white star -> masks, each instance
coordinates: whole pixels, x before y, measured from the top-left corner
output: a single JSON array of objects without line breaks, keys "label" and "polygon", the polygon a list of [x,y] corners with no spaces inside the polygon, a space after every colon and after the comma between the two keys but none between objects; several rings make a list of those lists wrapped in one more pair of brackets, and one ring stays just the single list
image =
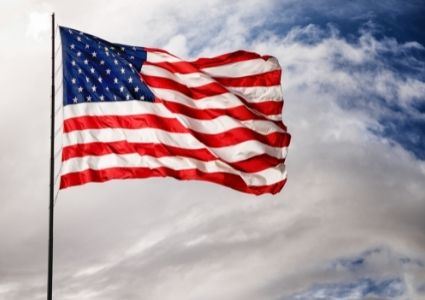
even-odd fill
[{"label": "white star", "polygon": [[143,94],[140,98],[140,100],[145,100],[145,98]]},{"label": "white star", "polygon": [[122,85],[120,88],[121,93],[122,92],[124,91],[124,87]]},{"label": "white star", "polygon": [[108,75],[112,72],[111,71],[110,69],[107,69],[106,72]]},{"label": "white star", "polygon": [[86,98],[88,102],[91,102],[91,96],[89,96]]},{"label": "white star", "polygon": [[120,48],[122,49],[120,50],[125,51],[125,48],[123,47]]},{"label": "white star", "polygon": [[82,73],[82,69],[80,67],[78,70],[79,75],[80,74]]},{"label": "white star", "polygon": [[71,60],[73,61],[71,62],[74,67],[76,64],[75,60]]},{"label": "white star", "polygon": [[86,82],[90,82],[90,78],[86,76],[85,80],[86,78]]},{"label": "white star", "polygon": [[71,44],[70,47],[71,49],[75,49],[75,45],[73,44]]},{"label": "white star", "polygon": [[125,69],[123,68],[120,69],[120,70],[123,75],[125,73]]},{"label": "white star", "polygon": [[117,84],[118,83],[118,79],[116,78],[114,78],[114,83]]},{"label": "white star", "polygon": [[118,60],[116,59],[114,59],[114,63],[117,65],[118,64]]},{"label": "white star", "polygon": [[81,38],[79,37],[76,38],[78,39],[76,40],[81,41]]},{"label": "white star", "polygon": [[80,86],[78,89],[79,92],[81,93],[83,90],[84,89]]},{"label": "white star", "polygon": [[133,60],[134,58],[134,56],[132,56],[129,58]]},{"label": "white star", "polygon": [[106,90],[109,91],[109,87],[107,85]]},{"label": "white star", "polygon": [[87,65],[88,64],[88,60],[86,58],[84,61],[85,62],[83,63]]},{"label": "white star", "polygon": [[102,82],[102,77],[99,77],[98,80],[101,84]]},{"label": "white star", "polygon": [[136,47],[133,46],[132,48],[135,52],[136,51]]},{"label": "white star", "polygon": [[136,86],[134,89],[135,92],[137,93],[139,91],[139,87]]},{"label": "white star", "polygon": [[112,96],[114,97],[114,100],[118,100],[117,99],[116,95]]},{"label": "white star", "polygon": [[92,74],[95,73],[95,69],[92,67],[90,70]]},{"label": "white star", "polygon": [[104,47],[105,52],[108,52],[110,50],[106,47]]},{"label": "white star", "polygon": [[73,84],[76,84],[76,78],[72,78],[72,80],[71,80]]},{"label": "white star", "polygon": [[96,57],[97,55],[98,54],[94,51],[92,54],[92,57]]},{"label": "white star", "polygon": [[79,50],[77,53],[78,58],[79,57],[81,56],[81,52]]},{"label": "white star", "polygon": [[77,97],[74,97],[73,100],[74,103],[77,103],[78,101]]},{"label": "white star", "polygon": [[130,99],[130,95],[128,93],[126,96],[127,101],[128,100]]},{"label": "white star", "polygon": [[110,57],[109,56],[109,52],[105,52],[106,56]]},{"label": "white star", "polygon": [[96,92],[96,88],[97,89],[95,85],[92,87],[92,91],[95,92]]},{"label": "white star", "polygon": [[105,63],[104,59],[103,61],[102,59],[100,62],[101,65],[104,65]]},{"label": "white star", "polygon": [[128,79],[129,84],[130,83],[134,82],[133,81],[133,80],[130,76]]},{"label": "white star", "polygon": [[85,49],[88,49],[89,48],[89,44],[86,44],[85,47]]},{"label": "white star", "polygon": [[104,101],[104,96],[102,95],[99,97],[101,101]]},{"label": "white star", "polygon": [[68,29],[68,32],[72,35],[73,34],[72,30]]}]

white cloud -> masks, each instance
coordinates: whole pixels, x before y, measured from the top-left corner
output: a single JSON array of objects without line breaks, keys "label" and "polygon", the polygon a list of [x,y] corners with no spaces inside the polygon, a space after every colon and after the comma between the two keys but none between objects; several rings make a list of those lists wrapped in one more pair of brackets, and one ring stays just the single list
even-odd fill
[{"label": "white cloud", "polygon": [[[261,37],[251,33],[260,26],[276,21],[273,1],[237,1],[231,4],[218,0],[207,3],[188,1],[171,4],[164,1],[135,5],[132,0],[106,5],[100,10],[95,1],[52,3],[60,23],[99,35],[112,41],[168,48],[180,56],[212,55],[241,48],[277,55],[284,69],[283,85],[286,98],[284,118],[293,136],[288,158],[289,180],[285,190],[277,196],[252,197],[222,187],[200,182],[179,182],[169,179],[151,179],[88,185],[62,192],[56,208],[55,293],[59,299],[272,299],[301,290],[325,278],[334,279],[333,270],[323,273],[322,264],[342,256],[355,255],[367,248],[382,245],[409,257],[421,257],[425,248],[423,213],[424,209],[423,183],[425,176],[425,165],[397,144],[375,135],[369,129],[382,127],[378,119],[389,112],[372,100],[378,96],[401,105],[407,105],[423,92],[423,82],[412,77],[404,78],[387,66],[383,57],[384,52],[399,53],[418,44],[402,44],[390,39],[379,40],[366,31],[354,42],[342,38],[335,28],[324,29],[314,25],[295,28],[282,37],[267,29]],[[9,299],[44,299],[46,255],[49,87],[49,58],[48,37],[36,19],[31,34],[40,37],[40,41],[25,40],[16,45],[23,57],[21,61],[2,59],[4,70],[12,70],[23,63],[16,71],[0,74],[5,86],[4,99],[16,99],[16,90],[22,93],[16,103],[7,102],[7,110],[0,110],[0,130],[3,140],[1,178],[3,184],[0,216],[0,234],[4,243],[0,249],[0,282],[22,282],[19,288],[2,292]],[[22,88],[20,79],[25,70],[33,76]],[[41,10],[29,2],[24,5],[29,13]],[[409,270],[402,274],[408,279],[420,272]],[[26,29],[26,22],[12,30],[23,33]],[[2,28],[0,36],[10,36]],[[379,268],[386,271],[384,262]],[[306,38],[313,42],[303,43]],[[372,65],[375,69],[363,68]]]},{"label": "white cloud", "polygon": [[48,20],[50,19],[50,15],[49,12],[31,12],[28,17],[29,21],[26,34],[31,37],[35,39],[40,40],[42,34],[47,34],[50,32],[50,28]]},{"label": "white cloud", "polygon": [[172,53],[179,53],[179,55],[183,57],[187,57],[188,53],[187,42],[186,36],[180,34],[171,38],[170,41],[166,44],[164,48],[168,51]]}]

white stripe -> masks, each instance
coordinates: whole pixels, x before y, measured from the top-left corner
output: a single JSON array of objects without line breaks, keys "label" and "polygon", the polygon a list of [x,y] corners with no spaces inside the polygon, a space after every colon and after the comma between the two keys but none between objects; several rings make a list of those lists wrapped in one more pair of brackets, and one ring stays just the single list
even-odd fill
[{"label": "white stripe", "polygon": [[99,170],[116,167],[140,167],[151,168],[166,167],[175,170],[184,170],[197,169],[207,173],[223,172],[240,176],[248,186],[261,186],[273,184],[286,179],[286,170],[283,164],[254,173],[247,173],[236,170],[220,160],[206,162],[191,158],[174,156],[162,157],[158,158],[146,155],[130,154],[119,155],[113,154],[100,156],[88,156],[69,159],[62,164],[62,175],[74,172],[84,171],[88,169]]},{"label": "white stripe", "polygon": [[175,116],[161,103],[154,103],[146,101],[134,100],[128,100],[130,101],[104,102],[80,103],[79,104],[67,105],[64,108],[64,119],[83,116],[92,116],[115,115],[121,116],[143,114],[154,114],[163,117],[173,118]]},{"label": "white stripe", "polygon": [[143,65],[141,69],[141,75],[155,76],[170,79],[176,82],[184,85],[188,87],[197,87],[201,86],[215,82],[211,77],[203,73],[197,72],[185,74],[171,72],[161,67],[156,66],[152,65]]},{"label": "white stripe", "polygon": [[179,62],[183,61],[181,59],[177,57],[167,53],[159,52],[147,51],[147,56],[146,61],[153,63],[170,62]]},{"label": "white stripe", "polygon": [[[227,109],[242,106],[248,106],[240,100],[235,94],[229,93],[225,93],[218,95],[210,96],[199,99],[194,99],[182,93],[175,90],[159,88],[155,88],[149,87],[155,96],[166,101],[179,103],[196,109]],[[252,103],[260,103],[264,100],[255,99],[246,99],[247,102]],[[280,100],[274,100],[277,101],[282,101]],[[275,99],[271,99],[272,101]]]},{"label": "white stripe", "polygon": [[158,129],[149,128],[137,129],[106,128],[104,129],[93,129],[69,132],[63,135],[63,147],[77,144],[81,144],[97,142],[101,142],[105,143],[119,141],[127,141],[130,143],[151,143],[162,144],[179,148],[192,150],[206,149],[216,157],[228,162],[238,162],[258,155],[265,154],[281,159],[286,157],[287,148],[272,147],[257,141],[253,140],[246,141],[235,145],[223,147],[207,147],[200,142],[195,137],[188,133],[173,133]]},{"label": "white stripe", "polygon": [[244,87],[227,87],[228,90],[234,93],[238,94],[242,96],[249,102],[254,103],[264,101],[275,101],[279,102],[283,100],[283,95],[282,90],[280,84],[275,86],[266,86]]},{"label": "white stripe", "polygon": [[199,120],[188,117],[184,115],[176,115],[176,117],[180,122],[185,127],[196,131],[201,133],[212,134],[216,134],[223,133],[229,130],[237,128],[247,128],[251,130],[260,134],[265,135],[275,132],[286,132],[274,123],[270,121],[258,120],[252,120],[240,121],[224,115],[216,118],[213,120]]},{"label": "white stripe", "polygon": [[255,75],[275,70],[280,69],[280,66],[276,58],[271,57],[266,60],[260,58],[237,62],[215,67],[203,68],[202,71],[214,77],[242,77],[251,75]]},{"label": "white stripe", "polygon": [[237,97],[231,93],[226,93],[219,95],[206,97],[201,99],[194,99],[183,94],[177,91],[169,89],[155,88],[150,87],[151,91],[159,98],[167,101],[174,102],[186,105],[192,108],[199,109],[227,109],[240,106],[247,106]]},{"label": "white stripe", "polygon": [[264,115],[267,119],[275,121],[282,121],[282,114],[278,114],[274,115]]},{"label": "white stripe", "polygon": [[[249,108],[246,104],[233,93],[225,93],[218,95],[205,97],[200,99],[194,99],[182,93],[175,90],[159,88],[155,88],[149,87],[155,96],[166,101],[173,102],[185,105],[195,109],[227,109],[241,106],[245,106]],[[245,99],[248,103],[260,103],[265,100],[259,99]],[[278,99],[269,99],[267,100],[279,102],[283,100]]]},{"label": "white stripe", "polygon": [[[215,82],[212,78],[202,73],[195,73],[183,74],[170,72],[160,67],[148,65],[142,67],[141,74],[160,77],[169,79],[186,86],[190,88],[198,87]],[[223,86],[227,89],[244,97],[250,102],[258,102],[264,100],[282,101],[283,97],[280,84],[275,86],[263,86],[241,87],[233,87]]]},{"label": "white stripe", "polygon": [[250,120],[240,121],[225,115],[220,116],[212,120],[201,120],[192,118],[182,114],[174,114],[167,109],[162,103],[154,103],[139,101],[123,101],[121,104],[116,102],[84,103],[73,105],[67,105],[64,109],[64,119],[82,116],[101,116],[110,115],[125,116],[145,114],[153,114],[159,117],[171,118],[176,119],[185,127],[201,133],[214,134],[221,133],[236,128],[248,128],[260,134],[266,135],[273,132],[284,132],[284,130],[272,122],[263,120]]}]

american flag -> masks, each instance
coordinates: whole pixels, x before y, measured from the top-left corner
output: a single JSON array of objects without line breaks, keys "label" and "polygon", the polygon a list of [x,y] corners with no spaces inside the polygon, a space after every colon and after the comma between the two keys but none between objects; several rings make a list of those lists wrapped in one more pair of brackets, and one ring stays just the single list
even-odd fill
[{"label": "american flag", "polygon": [[60,189],[92,182],[102,182],[114,179],[157,177],[169,176],[182,180],[204,180],[220,184],[246,193],[259,194],[280,192],[286,181],[286,172],[284,163],[290,138],[282,121],[283,98],[280,83],[282,70],[274,57],[243,51],[239,51],[210,58],[200,58],[194,61],[185,61],[166,51],[159,49],[124,45],[110,42],[86,33],[66,27],[60,27],[63,62],[63,97],[64,127]]}]

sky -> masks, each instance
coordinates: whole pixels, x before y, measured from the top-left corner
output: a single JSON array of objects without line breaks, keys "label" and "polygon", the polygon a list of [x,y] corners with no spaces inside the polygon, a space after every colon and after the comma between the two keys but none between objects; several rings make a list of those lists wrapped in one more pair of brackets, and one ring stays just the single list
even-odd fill
[{"label": "sky", "polygon": [[[50,14],[54,11],[59,24],[91,33],[113,42],[141,46],[163,48],[185,59],[210,56],[241,49],[277,56],[283,70],[282,84],[285,100],[283,119],[292,137],[287,160],[288,181],[282,193],[256,197],[210,183],[162,178],[114,181],[72,188],[59,192],[55,206],[54,298],[68,300],[158,299],[285,300],[338,299],[425,299],[425,39],[424,24],[425,4],[422,0],[346,1],[329,0],[151,1],[98,1],[92,0],[56,1],[20,0],[1,2],[0,11],[1,71],[0,150],[0,300],[45,299],[47,276],[48,198],[50,111]],[[59,137],[62,128],[57,124]]]}]

